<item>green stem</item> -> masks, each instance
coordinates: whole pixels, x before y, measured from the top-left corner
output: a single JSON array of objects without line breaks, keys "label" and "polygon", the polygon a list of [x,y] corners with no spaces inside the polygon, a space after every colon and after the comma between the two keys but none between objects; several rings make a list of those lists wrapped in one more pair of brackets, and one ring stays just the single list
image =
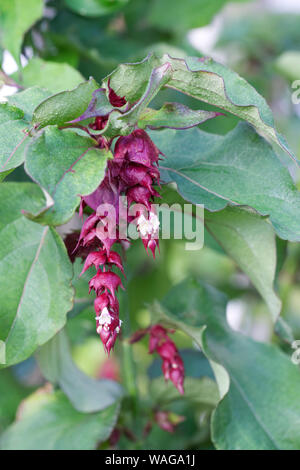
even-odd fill
[{"label": "green stem", "polygon": [[132,353],[132,346],[125,340],[123,343],[123,356],[122,360],[123,364],[123,374],[125,386],[127,390],[128,394],[131,399],[134,415],[138,414],[137,413],[138,405],[138,393],[136,381],[136,371]]}]

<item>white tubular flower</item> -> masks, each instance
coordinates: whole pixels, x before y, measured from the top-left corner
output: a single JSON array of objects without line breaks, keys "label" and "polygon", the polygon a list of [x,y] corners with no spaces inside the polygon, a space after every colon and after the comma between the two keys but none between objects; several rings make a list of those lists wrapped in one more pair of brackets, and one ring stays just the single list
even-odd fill
[{"label": "white tubular flower", "polygon": [[152,212],[150,212],[149,217],[147,220],[143,214],[139,217],[137,225],[142,237],[146,237],[150,235],[155,235],[157,232],[159,228],[160,223],[158,218],[156,214]]},{"label": "white tubular flower", "polygon": [[160,224],[159,218],[158,217],[155,213],[151,212],[150,211],[149,220],[150,224],[151,222],[153,233],[156,233],[158,231]]},{"label": "white tubular flower", "polygon": [[106,306],[102,311],[100,316],[96,317],[96,318],[101,326],[106,324],[108,325],[112,322],[111,317],[107,308]]}]

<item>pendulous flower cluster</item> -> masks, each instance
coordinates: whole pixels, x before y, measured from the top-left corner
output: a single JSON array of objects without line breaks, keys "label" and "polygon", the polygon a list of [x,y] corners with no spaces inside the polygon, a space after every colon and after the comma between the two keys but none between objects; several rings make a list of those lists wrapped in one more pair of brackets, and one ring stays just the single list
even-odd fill
[{"label": "pendulous flower cluster", "polygon": [[[161,196],[154,188],[155,184],[159,185],[159,176],[158,162],[160,152],[144,130],[136,129],[130,135],[119,137],[115,144],[114,151],[114,158],[108,162],[105,177],[95,192],[88,196],[82,197],[81,210],[87,205],[94,211],[84,222],[77,247],[91,250],[86,258],[82,272],[87,271],[92,265],[97,269],[97,273],[89,282],[90,292],[93,288],[97,295],[94,305],[96,316],[96,326],[106,352],[110,353],[120,332],[122,322],[119,318],[119,305],[116,295],[119,287],[123,288],[121,277],[112,270],[116,268],[124,274],[123,263],[121,257],[117,252],[112,250],[113,245],[118,244],[126,248],[129,242],[120,232],[121,217],[126,216],[126,222],[135,224],[146,249],[151,251],[154,257],[159,244],[158,238],[159,220],[152,208],[153,198]],[[110,87],[109,97],[113,106],[123,106],[125,102],[124,98],[119,98]],[[104,128],[107,117],[96,117],[90,128],[98,130]],[[102,137],[98,142],[99,146],[112,145]],[[122,196],[126,196],[128,205],[123,207]],[[134,216],[131,210],[135,206]]]},{"label": "pendulous flower cluster", "polygon": [[149,331],[150,338],[149,339],[149,353],[151,354],[157,352],[162,360],[162,368],[164,376],[166,380],[171,380],[180,393],[183,394],[184,392],[183,384],[184,380],[184,365],[175,344],[168,335],[168,332],[174,332],[169,330],[158,324],[151,327]]}]

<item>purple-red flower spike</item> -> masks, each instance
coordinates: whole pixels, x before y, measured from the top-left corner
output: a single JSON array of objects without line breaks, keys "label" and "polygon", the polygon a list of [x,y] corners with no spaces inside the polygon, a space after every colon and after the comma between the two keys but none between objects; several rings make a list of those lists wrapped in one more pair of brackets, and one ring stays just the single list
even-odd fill
[{"label": "purple-red flower spike", "polygon": [[163,373],[166,380],[171,380],[180,393],[183,394],[184,392],[183,384],[184,382],[184,365],[174,342],[169,338],[168,334],[168,330],[160,325],[155,325],[150,328],[149,351],[151,354],[156,351],[160,356],[163,362],[162,367]]},{"label": "purple-red flower spike", "polygon": [[[105,352],[109,353],[113,347],[121,328],[121,322],[119,318],[119,306],[116,296],[116,292],[119,287],[124,288],[120,277],[110,269],[115,266],[124,274],[122,259],[119,254],[111,249],[115,242],[128,247],[128,240],[121,238],[119,233],[120,223],[124,215],[128,216],[126,221],[134,222],[147,251],[152,251],[154,258],[158,242],[159,220],[152,207],[153,198],[160,196],[154,188],[154,184],[159,185],[160,174],[158,169],[159,151],[144,130],[137,129],[127,136],[119,137],[114,147],[114,158],[108,162],[105,176],[99,186],[92,194],[82,197],[80,209],[82,215],[85,205],[96,211],[86,219],[82,228],[77,247],[83,247],[87,256],[81,274],[87,271],[91,266],[95,266],[98,272],[89,282],[90,291],[94,289],[97,296],[94,303],[97,330],[104,345]],[[117,108],[126,105],[126,99],[117,95],[108,82],[108,94],[111,104]],[[173,370],[176,364],[166,358],[164,367],[169,378],[179,387],[180,377]],[[107,125],[108,116],[96,116],[94,123],[90,125],[90,129],[101,130]],[[114,209],[115,216],[110,215],[111,221],[108,213],[101,214],[95,213],[102,204],[110,204]],[[138,210],[135,217],[128,213],[132,204],[142,204],[143,208]],[[120,196],[127,196],[128,209],[120,201]],[[98,146],[110,145],[103,136]],[[160,351],[164,354],[164,348]]]}]

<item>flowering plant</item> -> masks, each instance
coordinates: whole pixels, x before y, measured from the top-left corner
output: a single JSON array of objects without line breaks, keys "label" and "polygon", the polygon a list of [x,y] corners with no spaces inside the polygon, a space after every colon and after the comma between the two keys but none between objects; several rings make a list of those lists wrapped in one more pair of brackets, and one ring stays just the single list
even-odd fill
[{"label": "flowering plant", "polygon": [[[32,362],[38,389],[19,406],[16,423],[1,425],[0,448],[157,448],[161,443],[172,449],[175,434],[183,448],[258,449],[299,449],[300,372],[287,353],[294,339],[290,326],[280,315],[284,293],[279,283],[287,242],[300,242],[300,196],[288,168],[298,168],[298,159],[276,127],[271,109],[260,93],[234,71],[211,58],[174,47],[155,47],[132,62],[126,60],[105,61],[92,45],[82,48],[82,31],[97,26],[92,18],[113,15],[121,9],[129,26],[133,12],[125,0],[90,2],[65,0],[63,7],[50,5],[56,15],[41,11],[42,0],[30,0],[31,17],[22,9],[20,25],[12,35],[10,2],[0,7],[4,48],[17,61],[18,73],[1,72],[3,83],[16,91],[0,104],[0,368],[4,378]],[[259,342],[231,320],[239,298],[246,296],[248,308],[254,297],[264,311],[269,327],[269,341]],[[167,28],[157,10],[159,2],[152,2],[152,28]],[[118,35],[119,22],[111,22],[105,33]],[[62,33],[64,21],[79,33],[76,40],[70,31]],[[55,49],[60,59],[67,53],[67,62],[49,60]],[[22,62],[27,55],[27,65],[22,68],[20,61],[22,43]],[[20,0],[10,0],[17,10]],[[73,56],[79,70],[70,64]]]}]

